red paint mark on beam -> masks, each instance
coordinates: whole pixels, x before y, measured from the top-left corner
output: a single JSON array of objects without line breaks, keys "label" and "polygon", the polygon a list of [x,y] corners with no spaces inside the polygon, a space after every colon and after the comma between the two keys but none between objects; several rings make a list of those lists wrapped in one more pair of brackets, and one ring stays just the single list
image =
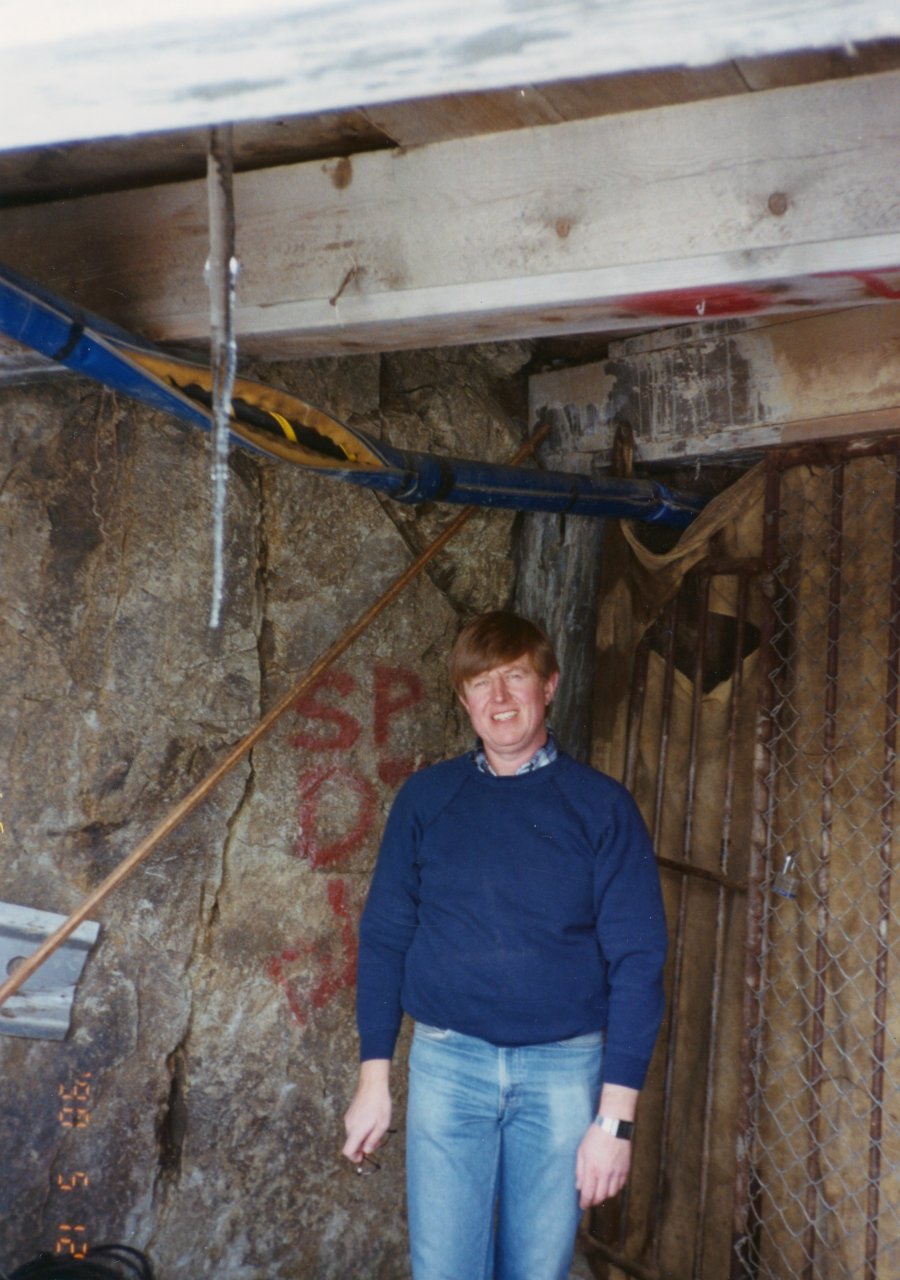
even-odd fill
[{"label": "red paint mark on beam", "polygon": [[617,309],[639,315],[660,316],[682,319],[715,318],[756,313],[774,306],[774,299],[768,291],[763,289],[756,290],[736,285],[684,289],[642,294],[616,300]]},{"label": "red paint mark on beam", "polygon": [[900,288],[891,286],[876,273],[864,272],[853,272],[848,274],[863,283],[872,294],[890,300],[900,300]]}]

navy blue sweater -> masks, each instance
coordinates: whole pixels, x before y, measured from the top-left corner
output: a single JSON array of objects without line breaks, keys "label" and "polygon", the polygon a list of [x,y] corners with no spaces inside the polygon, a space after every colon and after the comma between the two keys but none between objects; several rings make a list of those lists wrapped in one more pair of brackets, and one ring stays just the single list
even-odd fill
[{"label": "navy blue sweater", "polygon": [[655,860],[644,823],[629,793],[612,779],[562,753],[552,764],[518,777],[496,777],[480,772],[468,754],[413,774],[399,792],[389,817],[361,925],[357,1010],[362,1059],[391,1058],[404,1009],[414,1019],[508,1046],[551,1042],[606,1028],[604,1081],[641,1088],[663,1011],[662,972],[666,949],[666,930]]}]

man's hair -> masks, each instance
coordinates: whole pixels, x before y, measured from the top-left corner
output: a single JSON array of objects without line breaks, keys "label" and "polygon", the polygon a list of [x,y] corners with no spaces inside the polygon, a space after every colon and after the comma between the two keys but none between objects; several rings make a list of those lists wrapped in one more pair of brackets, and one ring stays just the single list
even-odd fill
[{"label": "man's hair", "polygon": [[527,656],[531,661],[541,680],[546,681],[559,670],[557,659],[551,642],[543,631],[527,619],[506,611],[493,611],[474,618],[461,631],[452,650],[450,661],[450,675],[453,686],[458,695],[462,694],[465,682],[485,671]]}]

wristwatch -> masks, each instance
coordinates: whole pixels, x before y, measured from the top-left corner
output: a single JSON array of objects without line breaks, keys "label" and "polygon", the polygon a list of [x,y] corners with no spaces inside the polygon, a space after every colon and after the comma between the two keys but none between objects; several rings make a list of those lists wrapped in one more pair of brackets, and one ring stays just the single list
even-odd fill
[{"label": "wristwatch", "polygon": [[606,1132],[619,1139],[628,1140],[632,1139],[634,1128],[634,1122],[625,1121],[611,1117],[605,1117],[599,1114],[593,1122],[599,1127]]}]

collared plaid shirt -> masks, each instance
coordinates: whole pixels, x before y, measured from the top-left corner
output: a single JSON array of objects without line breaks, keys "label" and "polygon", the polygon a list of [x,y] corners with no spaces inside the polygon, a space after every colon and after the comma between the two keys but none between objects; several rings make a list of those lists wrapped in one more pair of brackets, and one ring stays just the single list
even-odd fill
[{"label": "collared plaid shirt", "polygon": [[[558,755],[559,749],[552,731],[548,724],[547,729],[547,741],[540,747],[530,759],[517,769],[514,776],[518,776],[532,772],[554,762]],[[496,771],[491,767],[479,738],[476,748],[472,753],[472,757],[479,770],[484,773],[497,776]]]}]

